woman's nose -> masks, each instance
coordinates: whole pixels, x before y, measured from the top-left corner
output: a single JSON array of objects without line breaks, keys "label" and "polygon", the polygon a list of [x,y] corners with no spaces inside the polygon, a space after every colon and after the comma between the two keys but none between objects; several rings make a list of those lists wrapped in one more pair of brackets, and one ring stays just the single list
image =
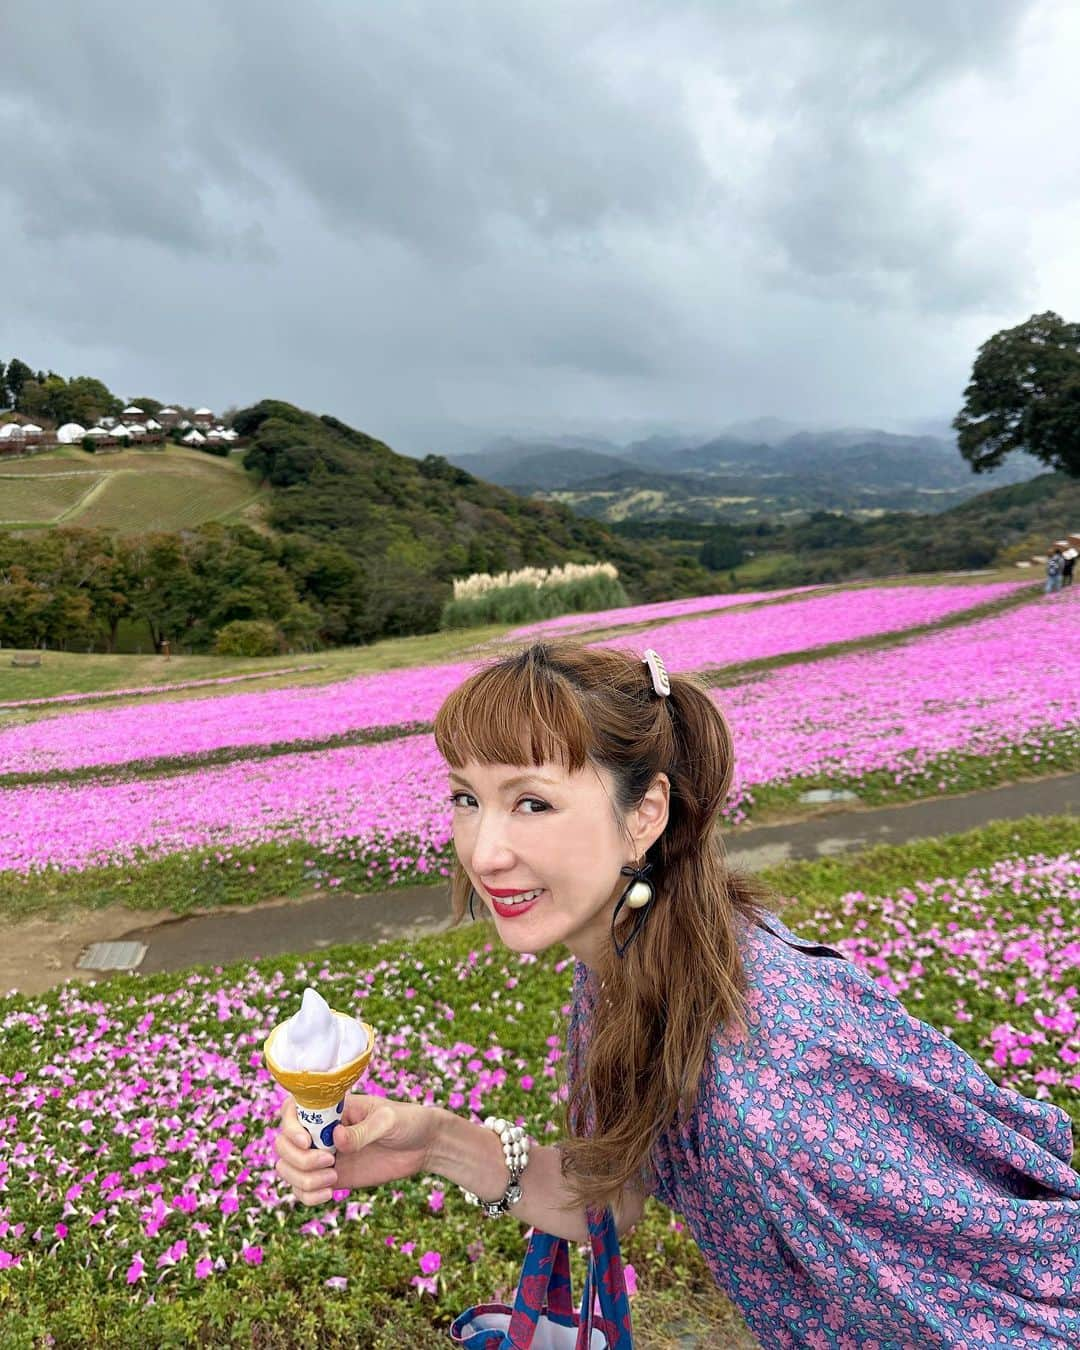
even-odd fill
[{"label": "woman's nose", "polygon": [[474,871],[485,875],[503,870],[513,863],[513,853],[507,837],[505,820],[500,812],[481,813],[473,840],[472,865]]}]

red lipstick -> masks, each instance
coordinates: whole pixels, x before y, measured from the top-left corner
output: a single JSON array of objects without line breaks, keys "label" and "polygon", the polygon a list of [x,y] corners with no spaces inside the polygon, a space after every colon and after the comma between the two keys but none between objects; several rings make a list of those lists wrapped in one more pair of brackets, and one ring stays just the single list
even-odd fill
[{"label": "red lipstick", "polygon": [[507,900],[511,897],[528,894],[532,890],[539,890],[542,888],[509,889],[485,887],[492,900],[493,909],[498,916],[505,919],[515,918],[531,910],[544,893],[531,900],[512,904],[506,903],[500,903],[500,899]]}]

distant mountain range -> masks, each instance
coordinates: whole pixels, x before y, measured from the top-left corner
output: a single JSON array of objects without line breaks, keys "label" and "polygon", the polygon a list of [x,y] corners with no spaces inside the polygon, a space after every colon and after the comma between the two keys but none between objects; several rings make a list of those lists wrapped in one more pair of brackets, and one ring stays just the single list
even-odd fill
[{"label": "distant mountain range", "polygon": [[1046,469],[1029,455],[1013,455],[993,474],[974,475],[951,441],[934,435],[899,435],[875,429],[800,430],[778,419],[765,418],[727,428],[724,433],[703,442],[688,437],[657,435],[621,446],[598,437],[534,439],[500,438],[476,454],[458,455],[453,461],[473,475],[523,494],[564,502],[578,514],[607,521],[680,517],[696,521],[798,518],[816,510],[837,511],[867,519],[888,511],[933,512],[944,510],[992,488],[1026,481]]}]

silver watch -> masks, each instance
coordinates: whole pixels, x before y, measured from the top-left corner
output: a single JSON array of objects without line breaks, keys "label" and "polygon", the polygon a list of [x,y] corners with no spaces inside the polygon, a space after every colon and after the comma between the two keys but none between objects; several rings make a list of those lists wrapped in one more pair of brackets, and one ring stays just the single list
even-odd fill
[{"label": "silver watch", "polygon": [[523,1128],[496,1117],[488,1117],[482,1124],[498,1134],[502,1143],[504,1157],[509,1173],[509,1181],[501,1198],[494,1201],[483,1201],[475,1194],[463,1188],[464,1197],[468,1203],[478,1205],[488,1217],[495,1218],[504,1215],[521,1199],[522,1191],[520,1180],[528,1164],[530,1141]]}]

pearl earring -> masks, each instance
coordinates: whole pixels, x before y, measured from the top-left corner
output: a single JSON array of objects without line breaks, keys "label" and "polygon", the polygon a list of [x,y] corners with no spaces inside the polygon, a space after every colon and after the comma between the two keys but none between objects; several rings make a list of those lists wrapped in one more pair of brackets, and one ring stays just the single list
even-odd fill
[{"label": "pearl earring", "polygon": [[[644,880],[638,879],[631,884],[626,893],[626,904],[629,908],[638,909],[648,904],[654,897],[653,889],[650,883]],[[622,869],[624,875],[628,869]]]},{"label": "pearl earring", "polygon": [[[612,922],[612,940],[617,955],[622,958],[640,931],[649,913],[651,903],[655,896],[654,886],[646,877],[652,866],[646,862],[642,867],[627,865],[620,869],[620,874],[632,879],[615,906]],[[616,923],[624,906],[636,911],[631,930],[624,942],[620,943],[615,935]]]}]

